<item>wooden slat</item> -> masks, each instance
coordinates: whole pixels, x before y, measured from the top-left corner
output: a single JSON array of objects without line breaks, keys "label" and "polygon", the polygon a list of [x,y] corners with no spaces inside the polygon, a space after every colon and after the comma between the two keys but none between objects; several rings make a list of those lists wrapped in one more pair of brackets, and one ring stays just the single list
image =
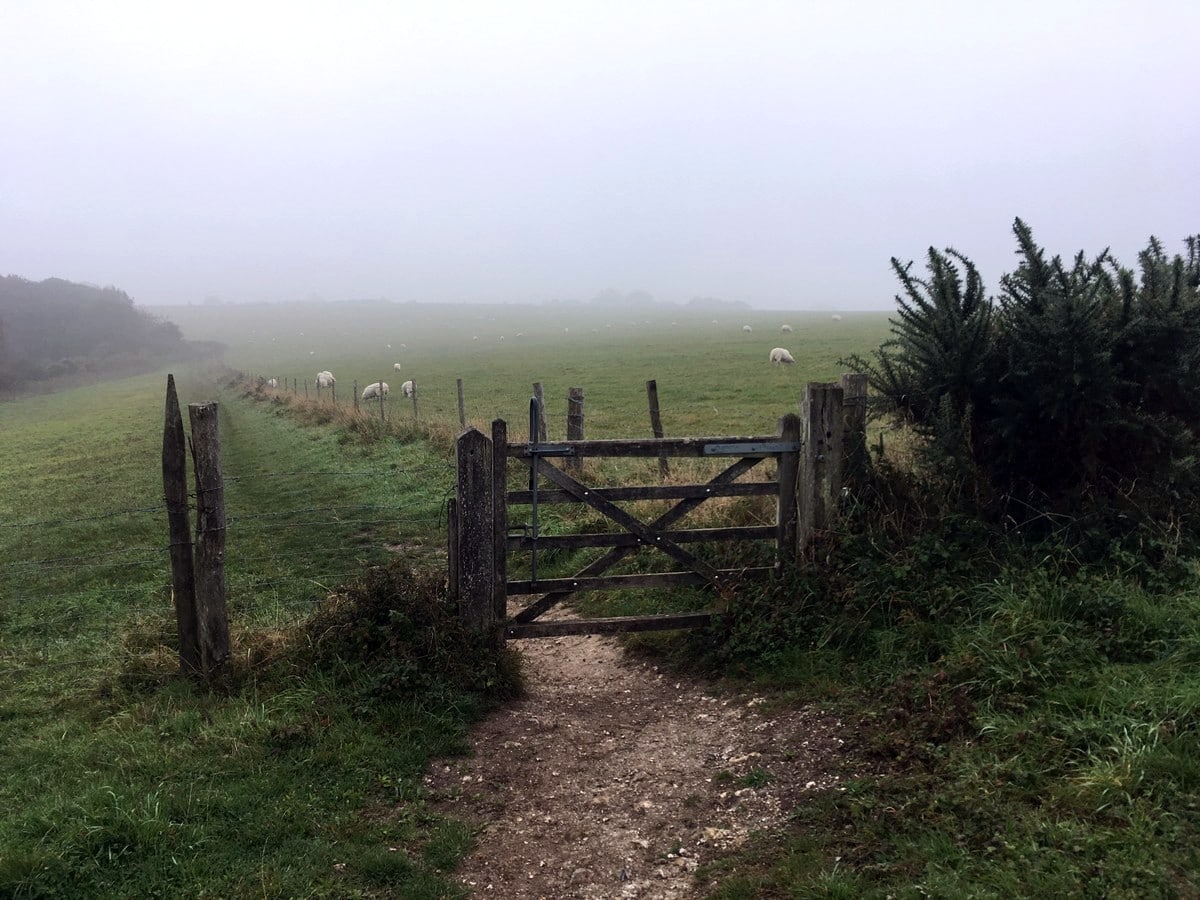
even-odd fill
[{"label": "wooden slat", "polygon": [[[538,445],[539,449],[551,452],[573,451],[576,456],[614,457],[701,457],[705,455],[705,448],[710,445],[728,445],[741,443],[770,444],[778,442],[778,435],[760,436],[706,437],[660,439],[590,440],[563,442],[548,442]],[[510,457],[527,457],[529,443],[510,443],[507,452]],[[731,450],[720,455],[731,456],[749,455]]]},{"label": "wooden slat", "polygon": [[[536,540],[526,535],[508,536],[506,544],[508,551],[564,549],[577,549],[593,547],[630,547],[645,546],[644,542],[635,535],[626,533],[583,533],[564,535],[539,535]],[[690,543],[710,541],[751,540],[776,539],[777,531],[776,526],[734,526],[728,527],[659,532],[676,543]]]},{"label": "wooden slat", "polygon": [[[509,596],[534,594],[544,591],[574,593],[579,591],[707,585],[711,582],[697,572],[675,572],[647,573],[590,577],[554,578],[538,579],[537,583],[526,580],[508,582],[507,592]],[[773,567],[755,567],[743,569],[719,570],[723,580],[731,582],[736,579],[749,579],[773,573]],[[513,617],[514,621],[529,621],[518,616]]]},{"label": "wooden slat", "polygon": [[[546,594],[517,614],[515,620],[519,622],[532,621],[558,603],[573,595],[573,589]],[[612,549],[577,573],[577,577],[588,577],[601,574],[623,559],[632,552],[632,548],[617,547]],[[674,524],[700,505],[706,498],[691,498],[680,502],[650,523],[650,528],[664,528]],[[711,486],[732,483],[759,464],[761,459],[751,458],[737,460],[708,481]]]},{"label": "wooden slat", "polygon": [[508,625],[505,632],[507,637],[512,639],[584,634],[602,634],[643,631],[670,630],[705,627],[719,617],[720,613],[700,612],[682,614],[545,621],[521,624],[516,623]]},{"label": "wooden slat", "polygon": [[[621,487],[589,488],[593,493],[609,501],[657,500],[744,496],[765,496],[777,494],[779,489],[776,481],[763,482],[742,482],[730,484],[656,485]],[[561,490],[538,490],[538,503],[576,503],[583,502],[568,492]],[[509,491],[507,498],[509,505],[530,504],[533,492],[527,490]]]}]

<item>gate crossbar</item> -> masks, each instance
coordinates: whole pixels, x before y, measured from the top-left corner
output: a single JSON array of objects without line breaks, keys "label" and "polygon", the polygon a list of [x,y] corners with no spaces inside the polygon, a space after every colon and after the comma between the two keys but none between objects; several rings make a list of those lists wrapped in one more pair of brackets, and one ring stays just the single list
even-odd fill
[{"label": "gate crossbar", "polygon": [[[560,590],[547,593],[512,617],[512,621],[519,624],[532,622],[551,608],[574,595],[576,590]],[[628,547],[615,547],[585,567],[576,575],[576,579],[599,576],[622,560],[641,545]],[[644,527],[651,530],[665,528],[680,520],[706,500],[708,495],[684,499]],[[708,485],[720,485],[732,483],[763,460],[759,458],[744,458],[736,461],[709,481]]]}]

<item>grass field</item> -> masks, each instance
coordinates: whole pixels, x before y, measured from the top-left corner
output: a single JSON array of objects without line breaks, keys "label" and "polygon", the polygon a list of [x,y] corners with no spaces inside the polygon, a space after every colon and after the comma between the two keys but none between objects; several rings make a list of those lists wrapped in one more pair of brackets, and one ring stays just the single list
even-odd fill
[{"label": "grass field", "polygon": [[[467,417],[478,424],[504,417],[513,432],[525,426],[532,382],[543,382],[551,438],[564,436],[568,387],[585,389],[586,434],[593,437],[633,437],[649,434],[645,381],[657,379],[665,433],[669,435],[757,434],[774,432],[778,417],[796,408],[806,381],[836,381],[843,370],[837,359],[876,348],[889,332],[886,313],[846,313],[840,322],[825,313],[779,312],[698,313],[684,310],[604,313],[585,307],[447,306],[341,303],[316,305],[176,307],[157,310],[178,323],[187,339],[225,341],[228,364],[267,377],[311,382],[319,370],[328,369],[338,378],[338,401],[349,404],[352,386],[384,380],[397,392],[402,380],[416,380],[422,417],[457,421],[456,379],[463,379]],[[775,346],[788,347],[798,361],[792,366],[772,366],[767,359]],[[780,333],[784,322],[793,326],[793,334]],[[392,397],[393,408],[402,409],[399,396]]]},{"label": "grass field", "polygon": [[[181,403],[219,400],[228,525],[227,576],[237,678],[214,694],[174,678],[173,621],[160,462],[165,372],[0,404],[0,675],[0,896],[452,896],[457,890],[444,876],[471,841],[466,827],[431,814],[423,802],[420,775],[432,755],[456,752],[481,698],[443,692],[435,705],[418,697],[381,700],[319,668],[282,664],[305,638],[302,624],[332,591],[397,553],[437,568],[444,545],[444,503],[453,480],[447,447],[413,439],[380,441],[329,425],[304,424],[282,405],[245,396],[201,371],[177,371]],[[481,425],[497,414],[524,420],[532,381],[543,380],[550,398],[579,383],[587,389],[589,435],[646,434],[644,379],[657,376],[669,432],[773,431],[776,417],[794,407],[802,380],[837,376],[836,356],[869,347],[880,324],[812,318],[805,364],[774,370],[766,360],[779,328],[754,315],[755,335],[743,335],[740,318],[724,327],[624,324],[592,334],[585,322],[522,309],[501,326],[475,308],[434,322],[425,310],[348,304],[294,309],[196,308],[178,318],[188,338],[224,340],[230,364],[265,375],[303,378],[326,366],[338,372],[339,386],[387,377],[395,360],[421,385],[422,418],[457,419],[454,378],[464,378],[471,414]],[[816,351],[818,323],[832,339]],[[393,395],[388,415],[407,412]],[[515,336],[527,314],[538,323]],[[281,320],[276,341],[264,337]],[[787,344],[803,360],[803,343]]]},{"label": "grass field", "polygon": [[[772,433],[778,416],[795,408],[804,382],[836,379],[839,356],[870,351],[887,333],[886,316],[746,314],[714,326],[711,317],[590,320],[567,309],[453,308],[436,321],[424,307],[337,303],[329,306],[188,308],[174,311],[188,338],[224,340],[232,366],[267,377],[310,379],[323,367],[339,375],[339,406],[349,407],[348,381],[417,379],[428,429],[351,427],[324,410],[194,372],[176,371],[182,402],[219,399],[227,490],[229,599],[236,676],[214,693],[177,679],[159,463],[165,372],[0,405],[0,896],[408,896],[456,896],[449,874],[473,839],[468,827],[432,813],[419,780],[431,756],[456,752],[487,697],[451,686],[387,692],[357,670],[312,662],[310,621],[335,589],[399,555],[438,570],[452,473],[448,437],[457,429],[454,378],[464,378],[469,414],[480,427],[499,414],[521,435],[533,380],[563,409],[567,386],[586,388],[589,437],[646,436],[645,379],[658,378],[668,434]],[[792,830],[705,867],[700,875],[715,897],[1199,897],[1200,845],[1200,578],[1177,533],[1137,533],[1084,566],[1074,545],[1005,546],[1002,536],[957,518],[871,523],[853,511],[822,564],[780,585],[740,595],[723,645],[656,636],[640,648],[753,680],[760,689],[830,704],[864,724],[864,748],[879,769],[796,808]],[[630,612],[685,607],[703,597],[648,591],[592,612]],[[799,364],[772,369],[766,352],[787,345]],[[394,426],[412,412],[395,393],[387,405]]]}]

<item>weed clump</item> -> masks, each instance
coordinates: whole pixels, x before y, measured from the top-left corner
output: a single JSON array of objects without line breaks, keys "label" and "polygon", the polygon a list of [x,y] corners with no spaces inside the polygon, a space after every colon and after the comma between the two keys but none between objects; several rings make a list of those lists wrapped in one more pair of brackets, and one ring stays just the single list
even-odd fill
[{"label": "weed clump", "polygon": [[388,700],[408,698],[417,700],[469,694],[492,702],[520,695],[519,658],[514,651],[496,650],[486,638],[465,628],[449,603],[441,573],[414,569],[398,561],[389,565],[369,568],[361,577],[331,596],[302,628],[308,644],[304,655],[309,665],[322,668],[341,680],[347,679],[371,696]]}]

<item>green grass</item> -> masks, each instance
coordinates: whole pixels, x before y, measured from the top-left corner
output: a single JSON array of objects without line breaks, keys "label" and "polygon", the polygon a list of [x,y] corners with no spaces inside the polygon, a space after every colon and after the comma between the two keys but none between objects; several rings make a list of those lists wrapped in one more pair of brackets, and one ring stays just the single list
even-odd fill
[{"label": "green grass", "polygon": [[227,490],[229,607],[234,636],[233,677],[222,691],[210,693],[176,677],[160,464],[165,375],[132,379],[0,405],[0,651],[0,896],[448,896],[458,893],[444,875],[470,842],[461,825],[441,821],[424,807],[420,779],[430,756],[462,752],[466,727],[481,706],[475,701],[422,704],[419,697],[370,695],[364,684],[303,663],[303,622],[334,587],[394,555],[386,546],[403,545],[409,558],[428,559],[444,543],[442,503],[451,480],[447,460],[418,444],[361,444],[328,429],[299,428],[290,418],[185,374],[180,379],[181,401],[219,399]]}]

